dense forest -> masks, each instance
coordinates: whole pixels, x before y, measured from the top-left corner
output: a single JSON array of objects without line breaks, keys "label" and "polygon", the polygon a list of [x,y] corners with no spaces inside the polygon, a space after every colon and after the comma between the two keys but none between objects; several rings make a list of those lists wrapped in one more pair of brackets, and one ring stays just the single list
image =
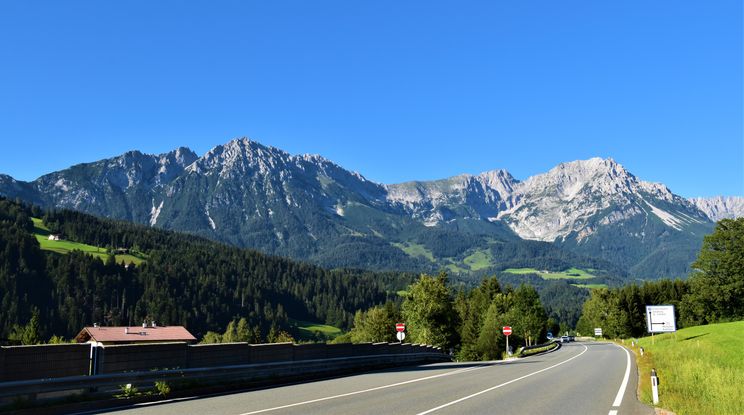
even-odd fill
[{"label": "dense forest", "polygon": [[612,337],[638,337],[646,334],[645,305],[674,305],[678,328],[711,323],[740,320],[744,319],[744,217],[735,220],[724,219],[719,222],[711,235],[706,236],[696,261],[692,264],[693,272],[688,280],[663,280],[609,289],[593,290],[589,299],[584,303],[582,315],[576,329],[582,333],[591,333],[594,327],[601,327],[605,335]]},{"label": "dense forest", "polygon": [[433,344],[453,351],[460,360],[489,360],[501,358],[506,349],[506,338],[501,332],[502,327],[508,325],[514,330],[510,338],[512,350],[520,346],[532,345],[541,341],[549,330],[557,330],[555,322],[549,319],[536,290],[531,285],[521,285],[516,289],[509,286],[503,288],[496,278],[484,278],[478,287],[468,291],[462,290],[455,291],[449,283],[446,274],[442,273],[437,276],[423,275],[407,289],[404,302],[399,306],[389,302],[384,305],[356,312],[352,331],[336,341],[368,342],[395,341],[393,328],[396,322],[405,321],[407,328],[406,342]]},{"label": "dense forest", "polygon": [[[95,323],[106,325],[138,324],[146,320],[168,325],[184,325],[199,338],[209,330],[222,332],[231,321],[243,318],[250,325],[252,333],[266,333],[292,329],[291,319],[318,321],[344,328],[351,327],[355,311],[384,303],[412,281],[412,276],[396,273],[376,273],[348,270],[325,270],[316,266],[261,254],[255,251],[231,247],[191,236],[116,221],[101,219],[73,211],[48,211],[0,198],[0,339],[21,337],[26,327],[33,323],[42,342],[54,335],[71,338],[83,327]],[[76,251],[64,255],[42,250],[33,233],[32,217],[42,218],[45,226],[69,240],[104,247],[109,250],[124,249],[145,253],[146,261],[136,266],[117,263],[113,254],[104,260]]]}]

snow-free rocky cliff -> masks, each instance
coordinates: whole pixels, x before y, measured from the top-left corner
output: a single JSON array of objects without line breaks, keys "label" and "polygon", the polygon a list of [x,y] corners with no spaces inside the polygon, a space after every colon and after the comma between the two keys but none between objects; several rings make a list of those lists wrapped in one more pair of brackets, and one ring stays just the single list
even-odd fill
[{"label": "snow-free rocky cliff", "polygon": [[733,219],[741,217],[744,217],[744,197],[730,196],[716,196],[718,197],[704,198],[694,198],[689,200],[702,211],[706,213],[711,220],[716,221],[723,219]]},{"label": "snow-free rocky cliff", "polygon": [[[435,181],[419,181],[386,185],[374,183],[317,155],[293,155],[242,137],[214,148],[200,157],[184,147],[158,156],[133,151],[114,158],[78,165],[40,177],[32,182],[21,182],[0,174],[0,195],[18,197],[40,205],[67,208],[174,230],[186,231],[237,245],[332,266],[349,266],[369,268],[434,270],[456,262],[477,250],[495,257],[501,243],[517,243],[521,240],[541,241],[591,257],[600,258],[627,269],[655,276],[685,273],[704,235],[712,229],[714,219],[742,214],[742,198],[689,201],[672,193],[665,185],[641,181],[612,159],[592,159],[563,163],[545,173],[519,181],[505,170],[495,170],[475,175],[462,175]],[[432,257],[415,254],[422,246]]]}]

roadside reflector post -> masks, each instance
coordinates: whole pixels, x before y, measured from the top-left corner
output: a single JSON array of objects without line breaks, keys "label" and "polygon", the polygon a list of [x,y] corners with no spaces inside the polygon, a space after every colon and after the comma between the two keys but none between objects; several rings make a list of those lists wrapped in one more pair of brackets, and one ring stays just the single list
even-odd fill
[{"label": "roadside reflector post", "polygon": [[644,348],[642,347],[640,347],[640,355],[643,356],[644,354]]},{"label": "roadside reflector post", "polygon": [[659,403],[658,385],[659,383],[657,374],[654,368],[653,370],[652,368],[651,375],[652,392],[653,398],[653,404],[656,405]]}]

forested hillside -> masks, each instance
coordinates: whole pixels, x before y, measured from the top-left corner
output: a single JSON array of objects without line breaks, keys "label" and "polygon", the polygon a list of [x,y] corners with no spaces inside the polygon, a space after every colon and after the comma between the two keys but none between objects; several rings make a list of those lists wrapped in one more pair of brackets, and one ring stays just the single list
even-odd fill
[{"label": "forested hillside", "polygon": [[[325,270],[316,266],[261,254],[255,251],[231,247],[195,237],[122,222],[101,219],[73,211],[46,211],[0,198],[0,338],[17,337],[35,314],[41,341],[55,335],[71,338],[84,326],[99,323],[103,325],[138,324],[145,320],[153,320],[165,325],[184,325],[198,337],[209,330],[222,331],[233,319],[245,317],[253,329],[266,335],[272,327],[290,329],[289,319],[317,321],[345,328],[350,327],[355,311],[383,303],[412,280],[411,276],[393,273],[374,273],[344,270]],[[113,254],[106,261],[77,251],[64,255],[42,250],[33,235],[32,217],[40,217],[52,232],[60,234],[66,239],[114,250],[129,249],[144,253],[147,260],[138,266],[116,263]]]},{"label": "forested hillside", "polygon": [[678,328],[705,324],[740,320],[744,319],[744,218],[734,219],[723,219],[718,222],[713,233],[705,237],[702,248],[692,266],[695,270],[688,280],[663,280],[636,285],[635,284],[617,288],[593,290],[589,299],[584,303],[582,315],[577,326],[578,332],[589,333],[595,327],[601,327],[606,336],[614,337],[643,336],[647,331],[645,317],[645,306],[667,304],[675,306],[677,324]]}]

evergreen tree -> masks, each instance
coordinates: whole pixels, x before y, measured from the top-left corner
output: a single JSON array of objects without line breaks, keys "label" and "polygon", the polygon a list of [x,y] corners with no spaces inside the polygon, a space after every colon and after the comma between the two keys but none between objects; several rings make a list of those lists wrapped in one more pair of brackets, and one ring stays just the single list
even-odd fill
[{"label": "evergreen tree", "polygon": [[251,331],[247,321],[243,316],[238,322],[236,328],[236,341],[241,342],[249,342],[251,339]]}]

